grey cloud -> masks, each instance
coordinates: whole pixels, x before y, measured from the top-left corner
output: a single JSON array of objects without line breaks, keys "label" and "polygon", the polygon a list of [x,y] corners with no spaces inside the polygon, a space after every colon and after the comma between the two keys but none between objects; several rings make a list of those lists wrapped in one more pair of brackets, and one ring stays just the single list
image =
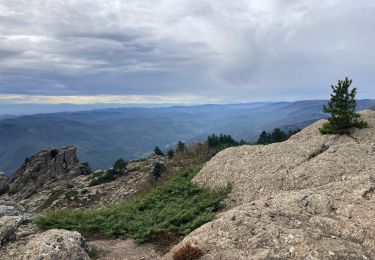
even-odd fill
[{"label": "grey cloud", "polygon": [[355,2],[328,0],[323,3],[311,0],[295,1],[256,0],[250,2],[245,0],[231,1],[206,0],[202,1],[186,0],[176,2],[172,0],[153,1],[90,0],[56,0],[52,1],[32,0],[0,0],[0,94],[91,95],[99,94],[150,95],[191,95],[232,99],[297,99],[325,97],[329,90],[328,86],[339,78],[347,75],[352,77],[362,93],[374,96],[372,75],[375,68],[375,54],[372,49],[375,44],[375,0]]}]

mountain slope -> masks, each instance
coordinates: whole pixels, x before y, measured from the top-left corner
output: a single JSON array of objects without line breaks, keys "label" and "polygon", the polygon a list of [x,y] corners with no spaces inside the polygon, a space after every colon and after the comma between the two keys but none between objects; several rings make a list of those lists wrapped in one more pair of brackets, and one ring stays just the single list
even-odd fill
[{"label": "mountain slope", "polygon": [[[211,159],[193,180],[201,186],[212,188],[221,187],[231,182],[233,190],[228,201],[231,209],[221,214],[218,219],[202,226],[186,237],[172,252],[189,243],[198,246],[203,250],[205,259],[374,259],[375,251],[375,135],[375,112],[369,110],[361,112],[362,118],[369,123],[369,128],[353,130],[350,136],[321,135],[319,129],[324,121],[322,120],[308,127],[285,142],[262,146],[243,146],[224,150]],[[169,254],[165,259],[171,259]]]},{"label": "mountain slope", "polygon": [[[325,116],[321,111],[322,105],[325,101],[318,100],[316,101],[282,102],[274,103],[258,103],[227,105],[209,105],[182,107],[145,108],[120,108],[69,113],[43,114],[10,118],[0,121],[0,169],[8,174],[13,173],[17,166],[21,165],[25,158],[41,150],[52,146],[59,147],[73,145],[78,147],[78,155],[83,162],[88,161],[93,168],[108,168],[117,158],[131,159],[138,158],[151,151],[154,146],[158,145],[164,150],[176,143],[180,139],[188,142],[205,139],[211,133],[223,133],[230,134],[239,139],[254,140],[262,130],[268,130],[278,127],[290,129],[303,127]],[[359,102],[359,109],[367,108],[375,105],[375,100],[364,100]]]}]

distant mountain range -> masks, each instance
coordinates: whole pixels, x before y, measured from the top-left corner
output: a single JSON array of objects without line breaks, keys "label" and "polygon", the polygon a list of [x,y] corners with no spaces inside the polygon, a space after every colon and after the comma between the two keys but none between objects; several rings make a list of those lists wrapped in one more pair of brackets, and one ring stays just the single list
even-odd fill
[{"label": "distant mountain range", "polygon": [[[327,101],[321,100],[310,101],[236,104],[219,105],[181,106],[153,108],[119,108],[85,111],[30,115],[0,119],[0,170],[10,174],[28,157],[41,149],[53,146],[60,147],[70,145],[78,146],[78,155],[81,161],[88,161],[93,168],[108,168],[117,158],[131,159],[138,158],[152,151],[153,146],[157,145],[165,150],[175,145],[178,140],[189,142],[202,140],[212,133],[220,134],[221,133],[230,134],[238,139],[242,138],[249,141],[254,141],[263,130],[270,130],[277,127],[287,130],[303,127],[319,119],[327,117],[322,112],[322,105]],[[360,100],[358,104],[358,110],[375,107],[375,100]]]}]

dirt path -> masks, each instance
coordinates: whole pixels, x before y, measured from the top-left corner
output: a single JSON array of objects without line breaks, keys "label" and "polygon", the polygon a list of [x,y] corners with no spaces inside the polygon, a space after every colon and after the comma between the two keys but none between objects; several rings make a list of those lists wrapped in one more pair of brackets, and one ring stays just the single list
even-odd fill
[{"label": "dirt path", "polygon": [[104,254],[97,259],[104,260],[157,260],[161,258],[161,256],[154,248],[153,244],[147,244],[141,245],[135,244],[133,240],[129,239],[125,240],[97,240],[89,242],[90,245],[95,245],[99,250],[104,252]]}]

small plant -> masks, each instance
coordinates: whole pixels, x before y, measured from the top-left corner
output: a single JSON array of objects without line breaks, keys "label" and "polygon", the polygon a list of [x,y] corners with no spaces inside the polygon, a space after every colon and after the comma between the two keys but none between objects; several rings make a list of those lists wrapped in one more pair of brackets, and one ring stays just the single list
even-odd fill
[{"label": "small plant", "polygon": [[360,116],[355,110],[357,103],[355,97],[358,89],[354,88],[350,91],[348,91],[353,81],[346,78],[343,80],[339,80],[336,86],[331,86],[333,93],[330,100],[328,104],[323,106],[323,113],[330,113],[330,117],[328,118],[328,122],[324,123],[320,130],[321,134],[348,134],[350,128],[355,127],[360,128],[364,128],[368,126],[366,122],[358,120]]},{"label": "small plant", "polygon": [[98,173],[97,176],[96,176],[91,180],[89,185],[91,186],[95,186],[100,184],[110,182],[116,179],[118,174],[116,172],[114,169],[109,169],[109,170]]},{"label": "small plant", "polygon": [[169,149],[167,153],[168,158],[171,159],[173,158],[174,154],[175,153],[173,149]]},{"label": "small plant", "polygon": [[158,146],[155,146],[154,150],[153,151],[155,155],[164,156],[164,154]]},{"label": "small plant", "polygon": [[65,193],[65,190],[63,189],[57,189],[59,190],[54,190],[50,193],[49,197],[45,200],[42,206],[42,208],[47,208],[63,194]]},{"label": "small plant", "polygon": [[65,198],[69,200],[74,200],[78,195],[78,191],[74,190],[71,190],[65,193]]},{"label": "small plant", "polygon": [[157,161],[154,165],[152,173],[155,179],[158,180],[159,180],[159,179],[163,173],[165,173],[167,169],[165,165],[162,163],[158,162]]},{"label": "small plant", "polygon": [[185,245],[174,252],[173,256],[173,260],[194,260],[198,259],[203,256],[203,254],[202,250],[198,247],[193,246],[189,244],[187,244]]},{"label": "small plant", "polygon": [[108,252],[105,250],[99,248],[95,245],[91,244],[89,247],[89,255],[91,259],[100,259],[100,257],[105,256]]},{"label": "small plant", "polygon": [[186,144],[181,141],[178,141],[177,146],[176,152],[183,152],[186,148]]},{"label": "small plant", "polygon": [[124,160],[120,158],[121,159],[119,159],[114,163],[113,168],[116,172],[124,172],[126,169],[128,164],[129,163]]}]

